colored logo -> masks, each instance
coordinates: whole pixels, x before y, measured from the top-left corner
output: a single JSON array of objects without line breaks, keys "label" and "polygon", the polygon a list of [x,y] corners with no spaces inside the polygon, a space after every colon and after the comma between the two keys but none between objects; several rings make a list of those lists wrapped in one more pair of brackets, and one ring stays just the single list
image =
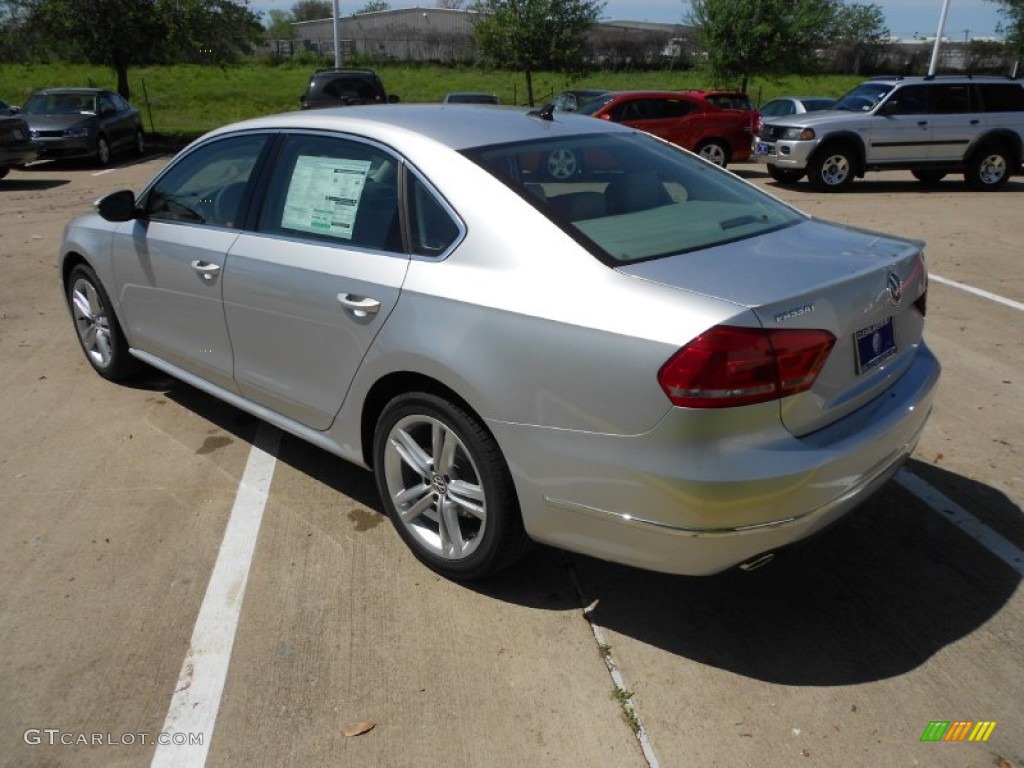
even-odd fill
[{"label": "colored logo", "polygon": [[923,742],[936,742],[940,741],[957,742],[969,741],[974,742],[984,742],[988,740],[996,725],[996,721],[931,721],[926,728],[920,739]]}]

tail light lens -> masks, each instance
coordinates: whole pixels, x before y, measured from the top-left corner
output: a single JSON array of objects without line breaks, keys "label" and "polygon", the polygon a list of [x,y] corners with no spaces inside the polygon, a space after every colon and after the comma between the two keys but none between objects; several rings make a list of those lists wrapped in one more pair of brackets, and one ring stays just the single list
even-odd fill
[{"label": "tail light lens", "polygon": [[715,326],[682,348],[664,364],[658,374],[659,384],[674,405],[692,408],[718,408],[739,406],[774,400],[810,389],[823,366],[836,340],[834,335],[824,330],[780,329],[772,330],[726,326]]}]

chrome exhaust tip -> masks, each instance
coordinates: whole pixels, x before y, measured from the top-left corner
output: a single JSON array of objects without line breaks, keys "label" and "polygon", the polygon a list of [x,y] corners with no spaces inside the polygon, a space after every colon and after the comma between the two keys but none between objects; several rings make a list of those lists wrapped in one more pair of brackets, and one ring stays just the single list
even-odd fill
[{"label": "chrome exhaust tip", "polygon": [[762,568],[771,562],[775,557],[775,553],[769,552],[771,553],[764,553],[742,563],[737,567],[744,572],[750,572]]}]

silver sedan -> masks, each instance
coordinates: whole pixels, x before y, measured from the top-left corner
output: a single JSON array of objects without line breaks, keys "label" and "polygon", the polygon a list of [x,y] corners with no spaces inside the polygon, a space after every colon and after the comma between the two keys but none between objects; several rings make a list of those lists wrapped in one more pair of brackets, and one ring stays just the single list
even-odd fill
[{"label": "silver sedan", "polygon": [[[68,225],[58,259],[62,282],[79,341],[95,372],[117,382],[147,363],[374,473],[385,509],[399,534],[423,563],[451,579],[482,578],[511,563],[535,541],[639,567],[678,574],[705,574],[766,561],[775,551],[824,527],[869,498],[913,451],[930,411],[940,366],[923,341],[927,280],[922,243],[814,220],[711,163],[636,130],[571,114],[437,105],[394,105],[296,113],[252,120],[216,130],[186,148],[140,192],[114,192]],[[550,157],[574,156],[573,174],[551,174]]]}]

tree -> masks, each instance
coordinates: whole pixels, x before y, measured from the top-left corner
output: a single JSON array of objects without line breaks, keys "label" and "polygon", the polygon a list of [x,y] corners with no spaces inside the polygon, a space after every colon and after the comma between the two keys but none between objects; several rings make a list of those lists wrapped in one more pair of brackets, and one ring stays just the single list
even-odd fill
[{"label": "tree", "polygon": [[880,43],[888,34],[881,9],[875,4],[847,4],[842,0],[693,0],[689,18],[712,71],[717,76],[739,80],[744,91],[751,75],[809,71],[819,66],[819,50],[832,49],[841,44],[864,49]]},{"label": "tree", "polygon": [[1019,58],[1024,58],[1024,0],[991,0],[1001,6],[999,13],[1006,20],[1006,24],[1001,26],[1000,30],[1005,36],[1007,42]]},{"label": "tree", "polygon": [[117,90],[125,98],[131,97],[127,74],[130,67],[172,61],[225,62],[247,49],[263,35],[259,17],[249,10],[247,0],[24,0],[29,13],[27,26],[40,30],[61,47],[61,53],[113,68],[117,76]]},{"label": "tree", "polygon": [[593,27],[605,3],[595,0],[478,0],[473,8],[481,14],[476,25],[477,44],[485,61],[525,72],[528,104],[534,106],[532,73],[541,68],[573,74],[583,71],[586,33]]},{"label": "tree", "polygon": [[266,31],[265,35],[268,40],[272,40],[291,39],[293,18],[289,12],[279,9],[271,9],[268,13],[267,21],[265,25]]},{"label": "tree", "polygon": [[849,64],[841,70],[861,75],[861,68],[864,58],[877,51],[884,45],[890,34],[885,24],[884,12],[878,5],[870,4],[851,3],[847,5],[841,5],[836,9],[835,22],[832,26],[834,43],[835,59],[846,58]]},{"label": "tree", "polygon": [[371,0],[354,12],[354,15],[390,10],[390,4],[384,0]]},{"label": "tree", "polygon": [[292,6],[291,13],[293,22],[298,22],[316,20],[333,17],[333,3],[329,0],[300,0]]}]

